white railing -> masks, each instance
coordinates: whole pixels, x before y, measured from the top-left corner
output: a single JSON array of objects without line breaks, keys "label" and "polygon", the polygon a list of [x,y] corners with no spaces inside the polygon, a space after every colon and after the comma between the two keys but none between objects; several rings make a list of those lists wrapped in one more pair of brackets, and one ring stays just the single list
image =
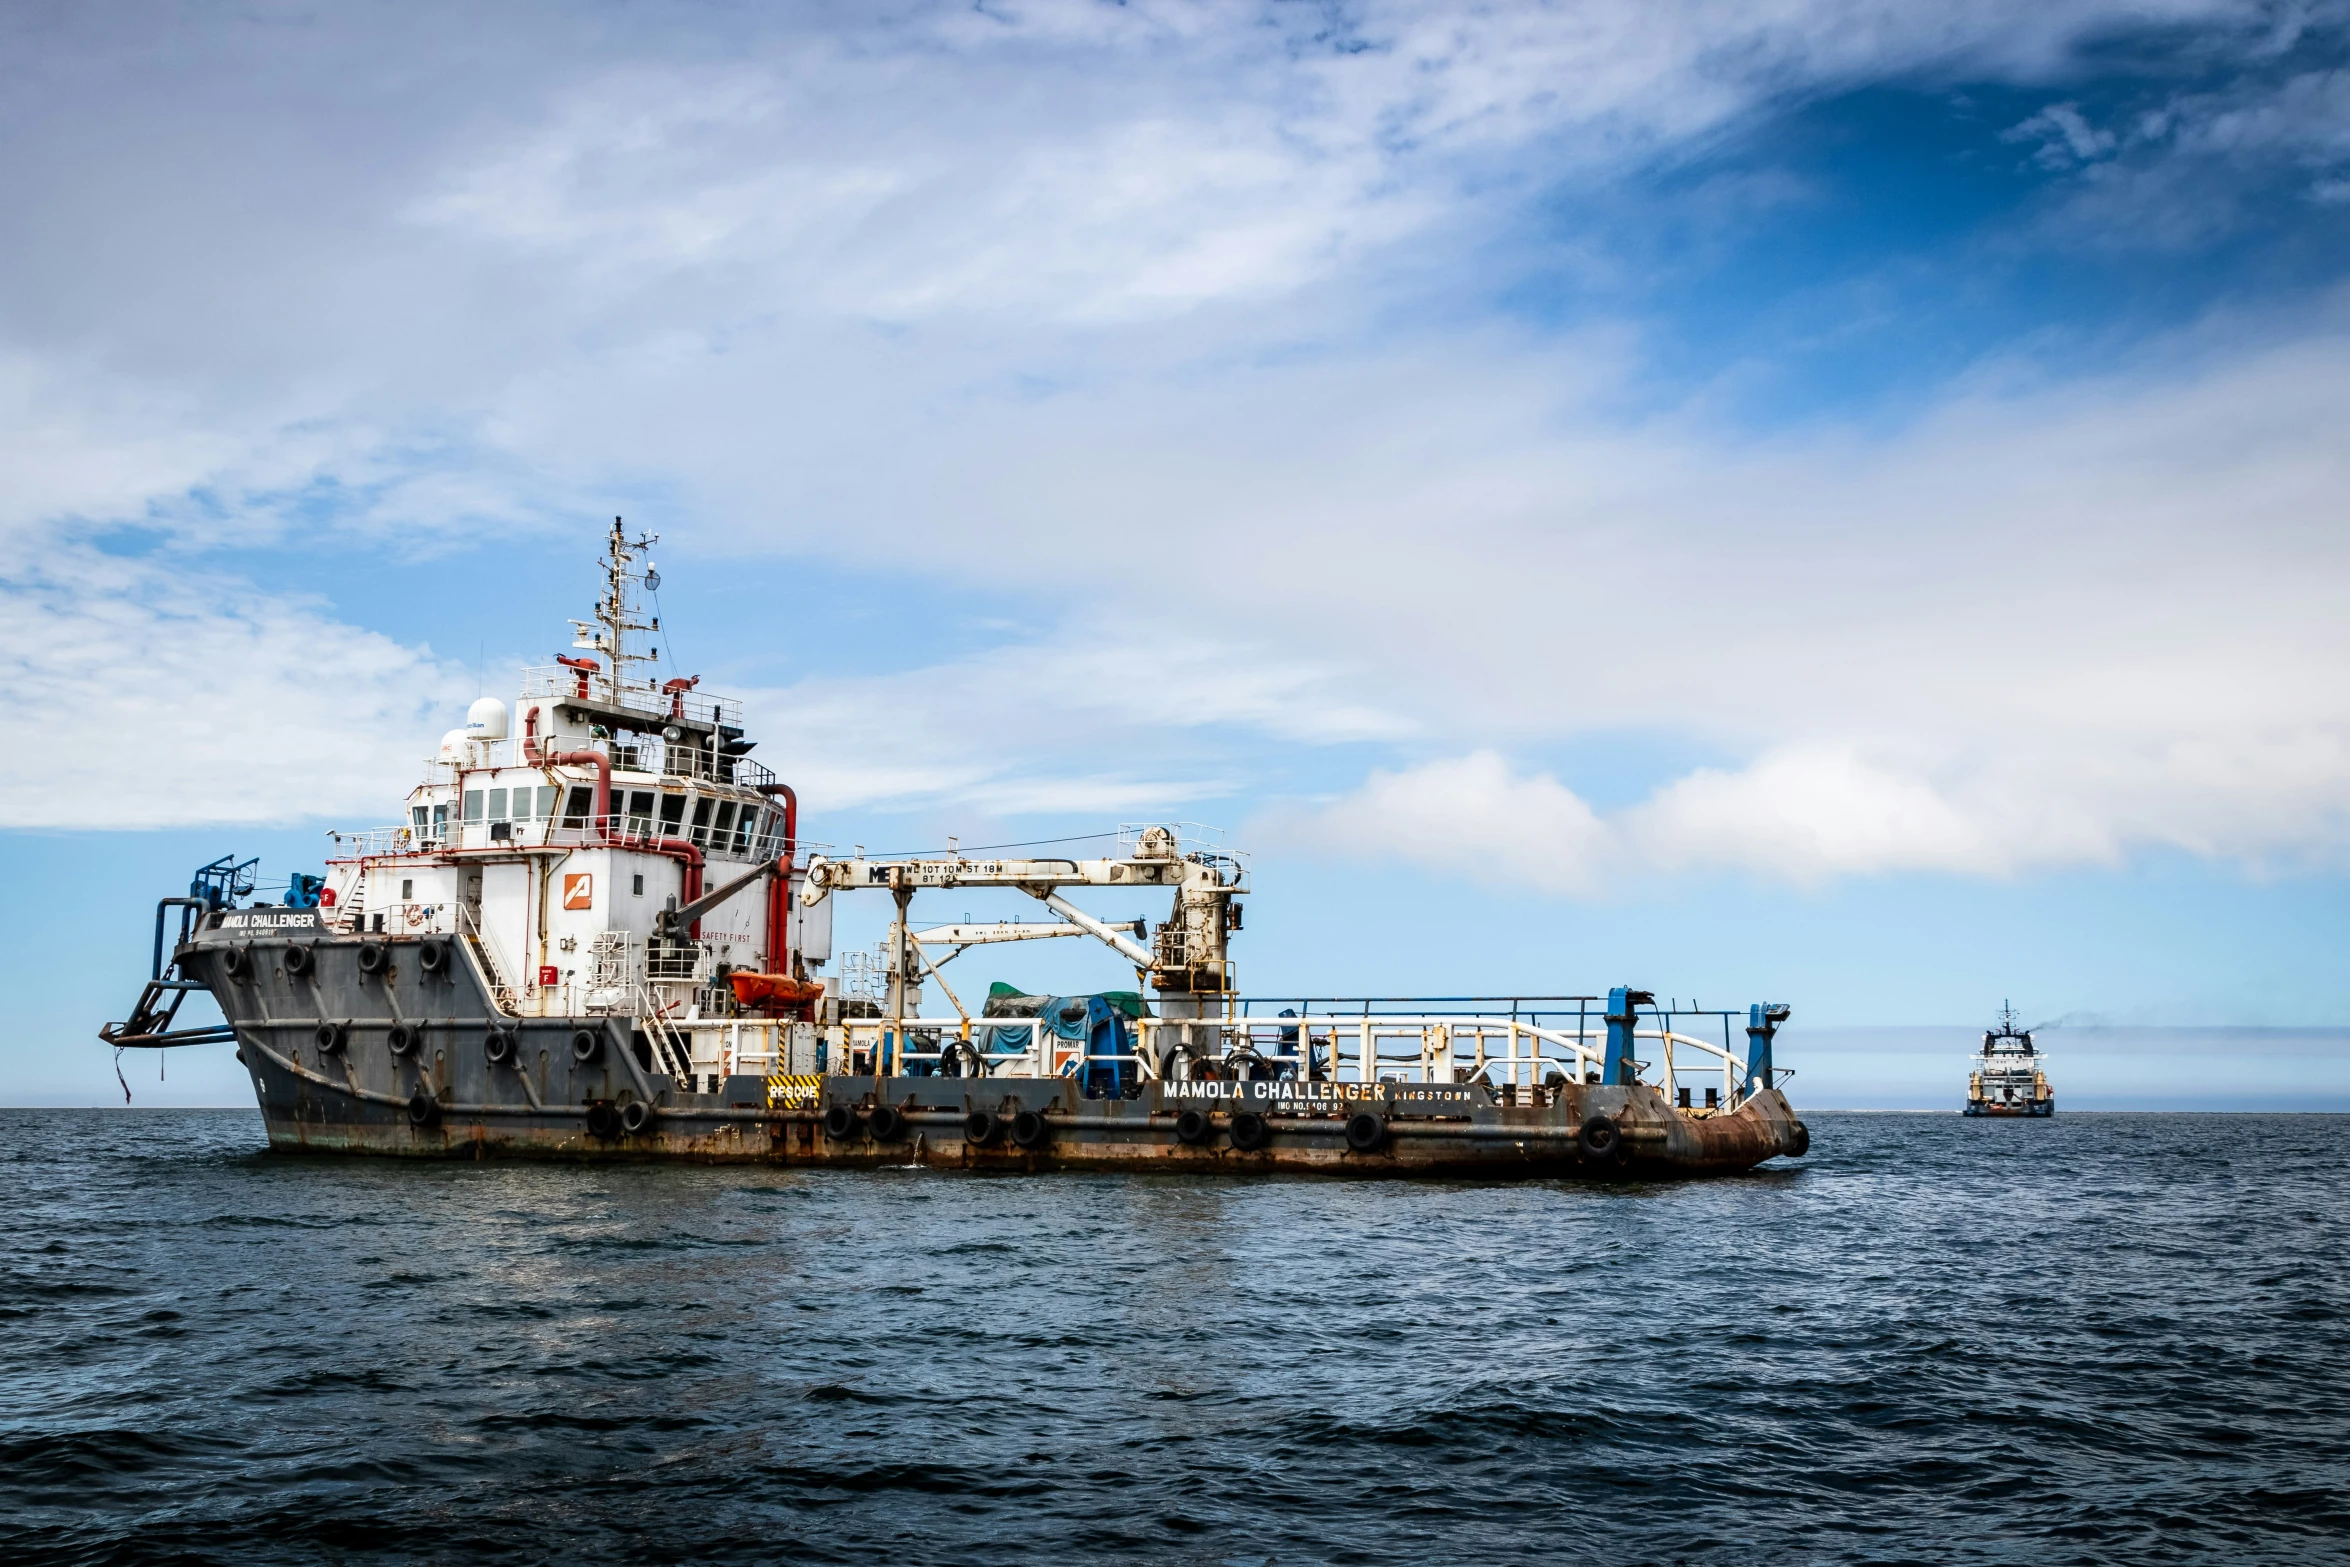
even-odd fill
[{"label": "white railing", "polygon": [[459,905],[453,901],[431,902],[413,900],[393,902],[359,910],[337,910],[338,914],[355,914],[361,923],[359,933],[393,936],[453,935],[458,931]]},{"label": "white railing", "polygon": [[642,775],[754,788],[776,782],[773,771],[746,756],[724,757],[705,747],[689,744],[672,745],[655,735],[628,740],[600,739],[573,742],[556,739],[528,740],[522,737],[468,740],[454,757],[436,757],[425,777],[427,784],[441,782],[448,770],[544,769],[551,765],[543,759],[548,751],[595,750],[609,757],[616,776]]},{"label": "white railing", "polygon": [[477,955],[494,1003],[501,1014],[511,1016],[521,1015],[516,988],[505,974],[492,944],[483,934],[477,910],[460,903],[457,907],[457,929]]},{"label": "white railing", "polygon": [[680,1033],[670,1014],[683,1006],[682,1002],[663,1002],[648,985],[640,982],[635,989],[635,1013],[637,1022],[652,1042],[657,1058],[672,1075],[682,1077],[692,1071],[692,1053],[690,1045]]},{"label": "white railing", "polygon": [[[690,692],[675,696],[663,693],[655,681],[624,682],[616,706],[654,722],[678,716],[703,725],[740,726],[743,718],[740,700]],[[538,665],[525,668],[519,693],[521,699],[583,700],[600,704],[607,703],[611,688],[603,676],[558,665]]]},{"label": "white railing", "polygon": [[449,822],[441,835],[409,826],[391,826],[334,834],[337,846],[332,858],[336,862],[458,849],[478,850],[607,845],[640,849],[691,843],[702,851],[706,860],[756,864],[782,852],[781,811],[766,810],[755,831],[746,837],[732,824],[722,835],[713,827],[696,828],[690,821],[670,825],[653,816],[618,813],[603,817],[564,815],[560,800],[553,816]]},{"label": "white railing", "polygon": [[[1123,1063],[1147,1080],[1159,1077],[1158,1061],[1166,1055],[1175,1081],[1244,1076],[1256,1069],[1293,1077],[1307,1060],[1316,1079],[1336,1082],[1462,1083],[1483,1079],[1489,1086],[1534,1089],[1570,1082],[1597,1083],[1605,1057],[1604,1031],[1547,1028],[1523,1020],[1459,1015],[1311,1014],[1279,1019],[1149,1017],[1126,1020],[1136,1039],[1133,1055],[1088,1055],[1085,1043],[1061,1038],[1037,1019],[855,1018],[833,1024],[827,1071],[844,1074],[861,1061],[866,1073],[902,1074],[910,1067],[935,1071],[951,1057],[972,1061],[989,1077],[1060,1077],[1092,1064]],[[1711,1057],[1720,1070],[1719,1109],[1736,1105],[1745,1064],[1727,1047],[1671,1030],[1635,1030],[1634,1043],[1655,1042],[1660,1062],[1635,1062],[1639,1078],[1676,1099],[1682,1073],[1674,1061],[1674,1050]],[[1029,1043],[1015,1050],[991,1049],[993,1032],[1028,1029]]]}]

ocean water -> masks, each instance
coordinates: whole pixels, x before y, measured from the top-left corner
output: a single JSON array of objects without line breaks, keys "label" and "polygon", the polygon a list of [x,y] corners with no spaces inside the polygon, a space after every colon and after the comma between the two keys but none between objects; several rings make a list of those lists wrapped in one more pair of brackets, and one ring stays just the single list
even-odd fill
[{"label": "ocean water", "polygon": [[1732,1180],[1620,1186],[1366,1183],[410,1163],[270,1157],[247,1112],[0,1112],[0,1561],[23,1562],[732,1561],[857,1562],[2305,1562],[2350,1556],[2349,1117],[2065,1114],[2048,1123],[1971,1123],[1949,1115],[1815,1115],[1812,1157]]}]

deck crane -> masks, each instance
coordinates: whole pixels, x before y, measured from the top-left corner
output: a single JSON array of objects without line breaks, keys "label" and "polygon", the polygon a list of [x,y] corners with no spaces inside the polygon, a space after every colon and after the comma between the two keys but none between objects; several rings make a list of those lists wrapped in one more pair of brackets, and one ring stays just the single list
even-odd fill
[{"label": "deck crane", "polygon": [[[982,935],[983,927],[946,927],[988,939],[1029,939],[1046,934],[1088,934],[1131,962],[1164,1018],[1217,1018],[1232,987],[1229,935],[1240,926],[1236,898],[1247,891],[1243,867],[1233,856],[1204,851],[1183,852],[1173,829],[1156,825],[1141,832],[1129,856],[1092,859],[1054,858],[980,859],[957,854],[941,857],[813,859],[800,897],[811,906],[837,891],[885,890],[897,906],[888,937],[892,959],[887,1014],[901,1020],[907,1013],[907,978],[920,964],[907,914],[912,897],[919,890],[984,887],[1016,888],[1046,905],[1061,921],[999,928],[1006,934]],[[1172,911],[1144,946],[1135,925],[1102,921],[1062,897],[1062,889],[1081,887],[1159,887],[1173,891]],[[1183,1029],[1168,1031],[1169,1050],[1208,1050],[1212,1040]]]}]

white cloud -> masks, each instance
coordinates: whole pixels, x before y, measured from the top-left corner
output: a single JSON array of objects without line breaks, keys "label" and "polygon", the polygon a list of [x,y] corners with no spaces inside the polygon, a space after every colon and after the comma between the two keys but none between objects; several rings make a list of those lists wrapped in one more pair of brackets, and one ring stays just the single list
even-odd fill
[{"label": "white cloud", "polygon": [[387,638],[341,624],[313,607],[259,595],[245,585],[176,566],[68,551],[1,581],[0,671],[14,702],[17,740],[0,761],[0,825],[88,830],[335,817],[353,829],[393,821],[406,786],[422,776],[448,718],[471,694],[458,672]]},{"label": "white cloud", "polygon": [[[2102,381],[1977,380],[1894,436],[1827,427],[1747,435],[1691,411],[1641,420],[1617,411],[1640,366],[1636,325],[1546,337],[1486,318],[1450,284],[1537,191],[1687,147],[1779,97],[1960,67],[2029,80],[2116,20],[2248,23],[2258,6],[1945,6],[1788,4],[1293,8],[1246,19],[1212,5],[919,7],[831,32],[756,19],[720,46],[674,23],[469,12],[458,53],[428,11],[351,11],[283,30],[165,16],[152,51],[65,29],[27,40],[49,69],[0,108],[10,142],[65,150],[0,164],[0,444],[16,481],[0,518],[63,565],[0,589],[18,676],[82,754],[157,727],[200,766],[130,814],[267,816],[409,776],[422,699],[448,700],[430,657],[239,588],[75,553],[105,521],[149,521],[181,547],[271,537],[313,482],[348,496],[330,527],[509,537],[614,488],[661,495],[683,566],[793,552],[944,581],[1018,608],[1018,644],[909,675],[811,682],[759,698],[766,730],[831,736],[791,760],[816,799],[897,806],[968,794],[999,810],[1114,810],[1246,792],[1265,748],[1404,743],[1461,760],[1379,773],[1320,829],[1347,842],[1384,812],[1428,820],[1430,851],[1457,860],[1495,847],[1490,821],[1530,821],[1546,885],[1576,891],[1628,844],[1673,863],[1794,877],[2108,862],[2146,843],[2256,861],[2333,853],[2343,834],[2349,345],[2337,321],[2227,322]],[[1690,736],[1746,764],[1667,780],[1639,811],[1595,817],[1565,784],[1502,763],[1564,737],[1632,726]],[[2197,135],[2308,156],[2337,87],[2318,81],[2280,99],[2294,127],[2207,114]],[[300,714],[295,746],[267,769],[229,766],[250,713]],[[169,645],[203,659],[158,708],[145,659]],[[29,772],[7,787],[13,821],[52,811]],[[2110,133],[2078,117],[2044,128],[2078,151]],[[1096,737],[1076,754],[1039,739],[1061,723]]]},{"label": "white cloud", "polygon": [[1494,752],[1482,751],[1397,772],[1375,770],[1360,790],[1311,810],[1277,808],[1251,826],[1255,836],[1269,846],[1296,847],[1335,858],[1361,860],[1400,857],[1458,878],[1490,884],[1519,884],[1576,895],[1595,894],[1619,858],[1613,832],[1582,799],[1549,775],[1523,776]]},{"label": "white cloud", "polygon": [[785,690],[752,694],[746,707],[762,734],[823,737],[790,756],[791,773],[811,808],[952,806],[997,815],[1085,812],[1111,819],[1233,795],[1242,748],[1270,741],[1319,746],[1346,741],[1394,738],[1409,731],[1403,720],[1337,695],[1344,672],[1325,660],[1297,657],[1273,645],[1204,639],[1177,626],[1139,637],[1135,624],[1086,618],[1048,640],[1019,643],[899,674],[812,679]]}]

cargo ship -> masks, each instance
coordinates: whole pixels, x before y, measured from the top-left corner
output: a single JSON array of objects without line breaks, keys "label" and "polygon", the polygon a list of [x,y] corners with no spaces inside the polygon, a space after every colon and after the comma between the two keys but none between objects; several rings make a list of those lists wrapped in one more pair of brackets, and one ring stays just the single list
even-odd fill
[{"label": "cargo ship", "polygon": [[1972,1117],[2006,1117],[2045,1118],[2054,1115],[2053,1093],[2045,1074],[2045,1056],[2036,1045],[2030,1031],[2020,1028],[2013,1008],[2004,1002],[1996,1027],[1984,1032],[1980,1047],[1972,1059],[1968,1095],[1962,1113]]},{"label": "cargo ship", "polygon": [[[1248,889],[1246,857],[1180,822],[1121,826],[1093,857],[1000,857],[986,850],[838,857],[802,840],[796,792],[752,756],[740,703],[660,672],[643,594],[659,586],[649,547],[614,519],[594,616],[572,623],[571,650],[523,673],[515,704],[484,697],[442,741],[392,824],[342,835],[320,874],[294,874],[280,903],[255,902],[255,863],[224,856],[156,907],[151,975],[127,1019],[99,1031],[117,1049],[231,1045],[251,1080],[272,1150],[326,1154],[769,1162],[817,1166],[1612,1177],[1732,1172],[1809,1150],[1772,1055],[1785,1004],[1701,1012],[1626,984],[1581,995],[1425,998],[1252,997],[1238,985],[1232,951]],[[1133,988],[1048,998],[996,983],[974,1015],[945,972],[966,954],[1048,938],[1105,946]],[[914,916],[917,895],[980,887],[1033,898],[1045,917],[926,925]],[[877,949],[833,955],[833,909],[850,897],[882,900],[891,920]],[[1081,905],[1141,892],[1165,918],[1114,920]],[[225,1021],[181,1026],[181,1005],[204,991]]]}]

